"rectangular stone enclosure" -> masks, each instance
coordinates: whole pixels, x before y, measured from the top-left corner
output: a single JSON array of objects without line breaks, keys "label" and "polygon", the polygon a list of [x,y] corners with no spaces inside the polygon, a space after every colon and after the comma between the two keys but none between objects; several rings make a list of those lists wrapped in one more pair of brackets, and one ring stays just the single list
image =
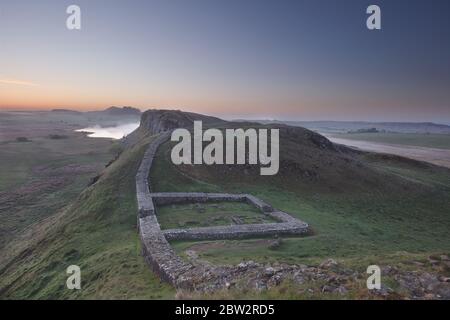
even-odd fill
[{"label": "rectangular stone enclosure", "polygon": [[[173,240],[213,240],[253,238],[272,236],[293,235],[297,236],[306,234],[310,231],[308,224],[295,218],[284,212],[275,209],[270,205],[251,195],[245,194],[205,193],[151,193],[149,187],[149,175],[153,160],[159,146],[170,138],[170,132],[163,132],[149,144],[136,174],[136,194],[138,210],[138,216],[137,223],[142,245],[143,256],[151,268],[164,280],[177,287],[193,287],[191,273],[197,274],[195,266],[181,259],[174,251],[168,241]],[[277,222],[269,223],[241,224],[192,228],[185,228],[161,230],[155,208],[162,205],[190,203],[229,202],[245,202],[257,208],[262,214]],[[205,274],[202,270],[201,274]]]},{"label": "rectangular stone enclosure", "polygon": [[308,225],[300,221],[281,211],[275,210],[270,205],[251,195],[245,194],[200,193],[152,193],[150,194],[156,208],[153,209],[156,216],[158,206],[173,204],[178,204],[220,202],[244,202],[258,209],[263,216],[274,222],[270,223],[240,224],[233,224],[221,226],[200,227],[162,230],[167,240],[206,240],[233,239],[282,235],[301,235],[307,233]]},{"label": "rectangular stone enclosure", "polygon": [[267,214],[263,214],[260,210],[245,201],[214,201],[210,202],[204,202],[180,203],[165,205],[156,205],[156,214],[162,230],[166,229],[181,228],[204,227],[231,225],[266,223],[273,223],[277,221]]}]

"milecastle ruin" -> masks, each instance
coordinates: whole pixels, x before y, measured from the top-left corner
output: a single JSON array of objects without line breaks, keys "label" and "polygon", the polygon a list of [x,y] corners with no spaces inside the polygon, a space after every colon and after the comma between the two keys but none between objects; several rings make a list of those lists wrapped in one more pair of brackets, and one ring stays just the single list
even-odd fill
[{"label": "milecastle ruin", "polygon": [[[149,145],[136,175],[136,187],[138,207],[138,227],[143,247],[143,254],[147,262],[161,279],[168,282],[177,288],[198,289],[206,283],[214,283],[214,287],[225,287],[238,269],[231,267],[217,267],[209,265],[195,264],[185,261],[175,253],[168,241],[173,240],[215,240],[271,237],[289,235],[293,236],[306,235],[309,231],[308,224],[295,218],[284,212],[275,209],[270,205],[251,195],[245,194],[199,193],[151,193],[150,188],[149,174],[155,156],[159,146],[170,139],[171,130],[160,133]],[[244,224],[208,227],[201,227],[185,229],[177,229],[161,230],[157,217],[156,205],[165,205],[179,203],[193,203],[216,202],[233,201],[245,202],[259,209],[262,214],[267,215],[274,219],[277,223]]]}]

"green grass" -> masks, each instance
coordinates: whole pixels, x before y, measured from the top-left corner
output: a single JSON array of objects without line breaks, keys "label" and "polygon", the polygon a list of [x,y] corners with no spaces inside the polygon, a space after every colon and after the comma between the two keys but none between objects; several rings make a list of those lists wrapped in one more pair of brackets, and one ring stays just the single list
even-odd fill
[{"label": "green grass", "polygon": [[235,224],[238,222],[244,224],[262,223],[277,222],[268,216],[263,214],[256,208],[246,203],[238,202],[216,202],[214,203],[202,203],[169,205],[158,207],[158,220],[162,229],[181,228],[203,227]]},{"label": "green grass", "polygon": [[[167,146],[159,153],[154,167],[165,169],[152,171],[152,181],[159,181],[153,185],[155,192],[186,190],[199,192],[212,190],[220,192],[236,191],[253,194],[282,210],[310,224],[316,234],[310,237],[284,239],[282,245],[274,251],[267,242],[255,240],[210,242],[216,245],[203,245],[199,251],[200,257],[215,263],[237,263],[244,259],[264,262],[311,263],[318,263],[330,257],[362,267],[370,260],[379,264],[394,262],[399,255],[413,257],[450,251],[450,196],[450,176],[447,170],[436,168],[421,168],[409,164],[389,163],[385,161],[370,161],[370,167],[384,177],[385,189],[379,187],[375,188],[368,182],[361,184],[360,190],[347,193],[329,191],[325,193],[321,187],[310,183],[306,189],[301,183],[274,183],[273,179],[265,183],[259,176],[258,185],[244,179],[237,180],[224,176],[222,180],[214,180],[215,175],[203,173],[204,178],[200,179],[194,167],[189,168],[195,178],[191,178],[188,172],[170,164]],[[182,256],[184,250],[195,247],[199,243],[187,242],[175,242],[174,247]],[[396,194],[387,187],[391,184],[400,184]]]},{"label": "green grass", "polygon": [[[420,260],[429,255],[450,252],[450,196],[450,175],[448,170],[398,161],[388,161],[365,156],[350,160],[339,153],[320,150],[311,144],[302,149],[294,142],[305,138],[301,136],[291,138],[292,149],[282,151],[283,161],[288,154],[290,162],[282,161],[280,175],[276,177],[262,177],[241,171],[214,171],[218,168],[176,167],[171,164],[168,143],[157,155],[151,174],[152,191],[188,191],[250,193],[310,224],[314,230],[314,236],[302,238],[283,238],[280,246],[272,247],[269,239],[257,239],[238,241],[193,242],[176,242],[172,245],[183,256],[186,249],[195,249],[203,259],[218,263],[239,263],[242,259],[259,261],[316,264],[330,257],[363,271],[368,264],[406,264],[412,260]],[[147,145],[153,139],[146,137],[132,148],[124,151],[119,158],[104,171],[97,183],[87,188],[78,196],[77,189],[55,190],[51,193],[43,192],[41,203],[76,198],[74,202],[62,209],[63,200],[52,210],[42,209],[34,202],[28,205],[31,212],[36,212],[36,219],[19,233],[21,238],[14,239],[3,251],[0,260],[0,299],[145,299],[174,298],[175,290],[158,279],[149,269],[140,253],[141,249],[136,227],[137,214],[134,177]],[[35,138],[36,146],[21,143],[21,147],[31,148],[24,159],[13,153],[1,159],[4,164],[16,159],[19,181],[11,174],[8,182],[3,182],[5,190],[19,185],[32,177],[36,159],[31,155],[53,157],[49,166],[57,169],[71,164],[74,158],[80,163],[89,164],[97,149],[92,145],[75,149],[68,144],[68,139],[56,140]],[[261,294],[257,292],[228,292],[223,295],[229,298],[257,298],[298,297],[294,288],[288,284]],[[65,288],[66,276],[65,269],[72,264],[80,265],[82,274],[82,290],[72,291]],[[181,208],[173,215],[168,207],[166,217],[177,225],[183,219],[198,219],[198,213],[192,210],[187,213]],[[72,182],[81,189],[86,181],[81,175]],[[318,171],[317,179],[305,174],[306,169]],[[302,161],[294,162],[299,153]],[[327,158],[321,163],[322,156]]]},{"label": "green grass", "polygon": [[0,143],[2,151],[0,157],[0,192],[9,190],[35,178],[39,178],[39,175],[33,172],[33,169],[40,166],[55,167],[61,167],[68,164],[89,165],[95,165],[100,168],[99,163],[106,163],[113,155],[109,152],[109,148],[113,145],[113,142],[103,139],[89,139],[79,134],[72,134],[70,138],[62,139],[51,139],[47,137],[39,137],[34,139],[30,142],[23,143],[14,141]]},{"label": "green grass", "polygon": [[[29,299],[145,299],[172,298],[175,293],[171,287],[163,283],[151,272],[141,255],[140,241],[136,229],[137,210],[135,196],[134,177],[149,138],[132,149],[124,152],[114,163],[105,170],[100,180],[94,185],[86,189],[72,205],[52,217],[52,219],[37,225],[26,239],[11,245],[8,256],[0,261],[0,298]],[[67,277],[65,270],[71,263],[81,267],[82,290],[67,290],[65,284]]]},{"label": "green grass", "polygon": [[45,137],[34,139],[30,142],[24,143],[13,142],[3,143],[0,158],[0,248],[22,232],[28,227],[50,216],[75,199],[81,191],[85,189],[91,179],[104,168],[104,164],[115,156],[110,150],[113,145],[111,141],[99,139],[91,139],[77,134],[73,134],[64,140],[56,140]]},{"label": "green grass", "polygon": [[389,144],[393,144],[411,146],[427,147],[431,148],[446,149],[450,149],[450,135],[446,134],[431,134],[409,133],[346,133],[342,134],[336,134],[332,135],[338,138],[375,142]]}]

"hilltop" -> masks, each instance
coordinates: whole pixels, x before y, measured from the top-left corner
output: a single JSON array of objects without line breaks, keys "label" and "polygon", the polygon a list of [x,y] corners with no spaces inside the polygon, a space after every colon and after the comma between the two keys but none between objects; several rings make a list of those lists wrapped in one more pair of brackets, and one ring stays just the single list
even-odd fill
[{"label": "hilltop", "polygon": [[80,114],[96,115],[105,114],[103,115],[122,116],[139,116],[140,118],[141,112],[139,109],[132,107],[127,106],[121,107],[112,106],[107,108],[103,110],[95,111],[85,111],[85,112],[74,110],[60,108],[62,109],[53,109],[49,112],[60,113],[66,113],[75,114],[82,115]]},{"label": "hilltop", "polygon": [[111,116],[129,116],[140,117],[141,113],[139,109],[127,106],[121,107],[117,107],[113,106],[101,111],[92,111],[86,112],[91,115],[96,114],[103,114]]}]

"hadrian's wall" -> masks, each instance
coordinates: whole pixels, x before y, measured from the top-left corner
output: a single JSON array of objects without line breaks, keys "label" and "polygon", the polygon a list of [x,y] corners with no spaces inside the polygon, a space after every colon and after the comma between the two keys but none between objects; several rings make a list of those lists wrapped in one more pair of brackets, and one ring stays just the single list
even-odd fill
[{"label": "hadrian's wall", "polygon": [[[158,147],[170,138],[170,132],[164,132],[149,144],[136,175],[136,192],[138,207],[138,227],[143,248],[143,254],[146,261],[156,274],[162,279],[177,287],[188,288],[193,288],[194,277],[198,281],[200,275],[212,276],[210,270],[201,269],[181,259],[170,246],[168,240],[206,240],[251,238],[267,236],[296,235],[305,235],[309,229],[309,225],[283,212],[274,210],[270,205],[251,195],[245,194],[207,193],[151,193],[149,189],[149,173]],[[155,205],[164,205],[178,203],[207,202],[212,201],[244,201],[258,208],[262,214],[269,215],[280,223],[253,224],[184,229],[174,229],[162,231],[158,222]]]},{"label": "hadrian's wall", "polygon": [[253,224],[233,225],[209,227],[185,229],[174,229],[162,230],[167,240],[215,240],[236,239],[259,238],[263,237],[287,235],[294,236],[300,236],[307,233],[307,228],[303,225],[293,225],[289,223],[267,223],[263,224]]},{"label": "hadrian's wall", "polygon": [[143,249],[143,254],[146,261],[156,274],[163,280],[168,282],[177,287],[183,286],[183,274],[194,267],[190,264],[185,262],[176,254],[161,231],[155,212],[155,208],[149,190],[149,183],[148,179],[151,166],[158,147],[169,138],[169,133],[163,133],[149,145],[136,175],[136,190],[139,214],[138,222],[138,226]]}]

